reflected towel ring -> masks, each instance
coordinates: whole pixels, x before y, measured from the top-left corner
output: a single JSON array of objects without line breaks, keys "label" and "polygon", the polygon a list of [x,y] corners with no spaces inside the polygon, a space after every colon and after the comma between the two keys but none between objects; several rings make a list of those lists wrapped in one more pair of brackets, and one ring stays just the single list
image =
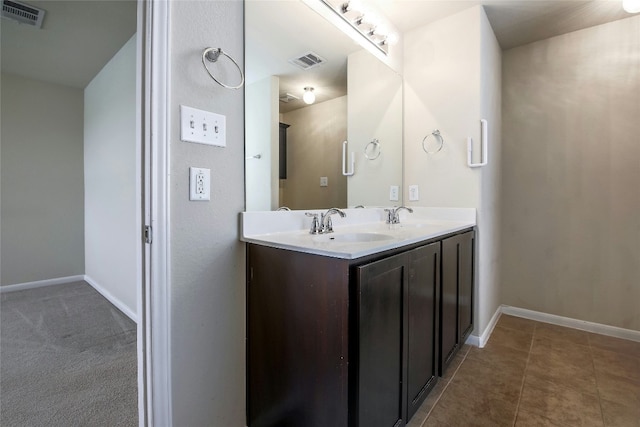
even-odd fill
[{"label": "reflected towel ring", "polygon": [[[437,153],[442,150],[444,142],[439,130],[435,129],[431,134],[425,136],[422,142],[422,147],[424,151],[428,154],[433,154]],[[432,140],[436,144],[431,143],[431,149],[427,149],[427,145],[429,137],[433,137]]]},{"label": "reflected towel ring", "polygon": [[[365,157],[369,160],[374,160],[378,158],[380,156],[381,152],[381,148],[380,143],[378,139],[373,139],[372,141],[368,143],[365,147],[364,153]],[[370,146],[372,146],[371,149],[374,153],[378,153],[374,155],[369,155],[368,152],[370,150]]]},{"label": "reflected towel ring", "polygon": [[[245,79],[244,74],[241,68],[238,64],[230,55],[225,52],[220,48],[215,48],[209,47],[204,50],[202,54],[202,62],[205,69],[209,75],[214,81],[220,85],[225,88],[232,89],[238,89],[242,87]],[[239,84],[235,86],[223,83],[216,78],[211,72],[207,66],[206,61],[215,63],[221,55],[225,56],[235,65],[239,72],[241,77],[241,80]]]}]

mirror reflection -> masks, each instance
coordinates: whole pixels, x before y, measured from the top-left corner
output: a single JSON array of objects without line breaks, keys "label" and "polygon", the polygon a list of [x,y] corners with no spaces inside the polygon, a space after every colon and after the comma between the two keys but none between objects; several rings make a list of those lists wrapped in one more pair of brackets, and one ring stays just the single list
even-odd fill
[{"label": "mirror reflection", "polygon": [[391,186],[402,188],[402,83],[401,77],[301,1],[261,1],[245,3],[245,63],[247,80],[245,94],[246,207],[248,211],[271,210],[284,206],[294,209],[319,209],[332,207],[379,206],[402,203],[389,200]]}]

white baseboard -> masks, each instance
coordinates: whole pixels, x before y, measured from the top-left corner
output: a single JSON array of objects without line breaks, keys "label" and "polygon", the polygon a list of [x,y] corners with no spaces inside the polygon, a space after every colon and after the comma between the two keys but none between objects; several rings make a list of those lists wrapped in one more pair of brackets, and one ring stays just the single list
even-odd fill
[{"label": "white baseboard", "polygon": [[501,309],[502,313],[528,319],[581,330],[614,337],[640,342],[640,331],[631,330],[597,323],[591,322],[550,314],[505,305],[501,305]]},{"label": "white baseboard", "polygon": [[135,313],[126,305],[94,280],[88,275],[84,275],[83,279],[104,297],[126,315],[133,321],[137,324],[137,317]]},{"label": "white baseboard", "polygon": [[48,286],[63,284],[81,281],[85,280],[85,275],[74,275],[76,276],[71,276],[28,282],[3,286],[0,287],[0,293],[18,291],[37,288]]},{"label": "white baseboard", "polygon": [[640,331],[632,330],[591,322],[550,314],[506,305],[505,305],[501,305],[494,314],[488,325],[480,336],[470,335],[465,343],[482,348],[486,345],[502,313],[514,316],[556,325],[623,339],[640,342]]},{"label": "white baseboard", "polygon": [[472,345],[481,348],[485,346],[489,339],[499,319],[502,312],[502,306],[500,306],[495,312],[487,326],[480,336],[472,335],[469,336],[466,342],[466,344]]}]

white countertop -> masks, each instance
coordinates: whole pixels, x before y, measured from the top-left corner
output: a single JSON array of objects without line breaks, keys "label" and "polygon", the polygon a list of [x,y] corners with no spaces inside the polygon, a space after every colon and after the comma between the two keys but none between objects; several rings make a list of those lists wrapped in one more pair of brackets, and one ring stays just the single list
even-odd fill
[{"label": "white countertop", "polygon": [[[342,218],[337,215],[332,215],[334,233],[315,235],[309,233],[312,218],[306,217],[304,212],[321,213],[327,210],[246,212],[241,213],[241,240],[245,242],[337,258],[354,259],[427,240],[472,227],[476,225],[476,210],[472,208],[418,208],[412,213],[403,210],[400,214],[400,224],[389,225],[385,223],[386,215],[383,208],[345,209],[346,217]],[[352,241],[359,238],[370,239],[372,241]]]}]

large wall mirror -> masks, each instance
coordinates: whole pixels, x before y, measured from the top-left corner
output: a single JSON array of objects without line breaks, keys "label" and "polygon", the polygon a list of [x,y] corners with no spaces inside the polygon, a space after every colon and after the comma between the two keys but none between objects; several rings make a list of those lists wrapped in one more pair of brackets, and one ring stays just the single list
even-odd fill
[{"label": "large wall mirror", "polygon": [[[293,209],[320,209],[332,207],[384,206],[402,203],[402,77],[396,73],[301,1],[247,1],[245,5],[245,56],[246,79],[245,96],[246,210],[251,211],[273,210],[283,206]],[[390,186],[399,186],[399,201],[390,201]],[[305,103],[305,88],[316,98],[312,103]],[[343,158],[344,141],[348,141],[346,148],[347,159]]]}]

